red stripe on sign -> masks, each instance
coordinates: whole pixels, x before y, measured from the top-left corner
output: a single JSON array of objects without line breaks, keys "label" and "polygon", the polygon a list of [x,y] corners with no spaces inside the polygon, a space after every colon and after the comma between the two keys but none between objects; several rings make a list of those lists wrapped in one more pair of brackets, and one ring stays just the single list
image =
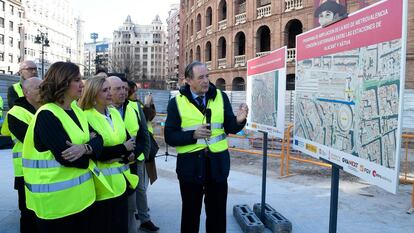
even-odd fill
[{"label": "red stripe on sign", "polygon": [[347,18],[325,28],[318,28],[309,32],[297,36],[297,41],[296,45],[297,51],[297,61],[315,57],[319,57],[325,55],[333,54],[387,41],[402,38],[402,14],[403,0],[388,0],[355,13]]},{"label": "red stripe on sign", "polygon": [[284,47],[277,50],[276,50],[265,56],[252,59],[247,62],[247,76],[268,72],[283,68],[286,66],[286,47]]}]

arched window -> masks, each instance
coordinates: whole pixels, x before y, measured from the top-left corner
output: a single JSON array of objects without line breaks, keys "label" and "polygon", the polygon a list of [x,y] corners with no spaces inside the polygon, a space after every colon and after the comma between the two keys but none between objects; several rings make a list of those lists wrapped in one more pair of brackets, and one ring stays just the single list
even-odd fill
[{"label": "arched window", "polygon": [[218,78],[220,79],[217,79],[215,84],[218,89],[224,91],[226,90],[226,83],[224,79],[222,78]]},{"label": "arched window", "polygon": [[210,7],[208,7],[206,11],[206,21],[205,19],[206,26],[208,26],[212,25],[212,8]]},{"label": "arched window", "polygon": [[235,37],[235,43],[234,52],[235,56],[241,55],[245,55],[245,42],[246,44],[245,38],[245,34],[242,32],[238,32]]},{"label": "arched window", "polygon": [[233,79],[232,86],[232,90],[235,91],[244,91],[245,89],[245,82],[243,78],[241,77],[237,77]]},{"label": "arched window", "polygon": [[200,46],[197,46],[196,51],[196,59],[197,61],[201,61],[201,50]]},{"label": "arched window", "polygon": [[198,14],[196,20],[196,29],[197,33],[199,31],[201,31],[201,16],[202,15]]},{"label": "arched window", "polygon": [[226,39],[224,37],[220,37],[220,38],[218,42],[218,57],[219,59],[224,58],[226,58]]},{"label": "arched window", "polygon": [[234,8],[235,12],[235,15],[241,14],[246,12],[246,0],[235,0],[235,5],[234,3],[235,10]]},{"label": "arched window", "polygon": [[270,51],[271,49],[271,41],[270,30],[268,26],[264,25],[265,26],[261,26],[257,31],[256,36],[256,52],[263,52]]},{"label": "arched window", "polygon": [[207,61],[211,61],[212,60],[211,51],[211,43],[209,40],[206,44],[205,49],[205,59],[206,63]]},{"label": "arched window", "polygon": [[219,21],[221,21],[227,19],[227,4],[225,0],[221,0],[219,4]]},{"label": "arched window", "polygon": [[295,48],[296,46],[296,36],[302,33],[303,31],[303,27],[302,23],[298,20],[296,19],[292,19],[294,20],[291,20],[286,24],[285,29],[284,35],[285,37],[285,46],[286,44],[288,48]]}]

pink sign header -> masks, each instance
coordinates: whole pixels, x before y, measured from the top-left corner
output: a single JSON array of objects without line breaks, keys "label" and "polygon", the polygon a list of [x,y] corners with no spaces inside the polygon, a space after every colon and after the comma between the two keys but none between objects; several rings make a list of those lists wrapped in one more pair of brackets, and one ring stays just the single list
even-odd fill
[{"label": "pink sign header", "polygon": [[276,50],[265,56],[252,59],[247,62],[247,76],[263,73],[276,70],[278,69],[285,68],[286,64],[286,47],[284,47],[277,50]]},{"label": "pink sign header", "polygon": [[325,55],[333,54],[383,42],[401,38],[402,36],[402,14],[403,0],[389,0],[364,9],[356,13],[351,15],[347,18],[334,24],[324,28],[318,28],[309,32],[298,35],[296,39],[297,57],[297,61],[315,57],[319,57]]}]

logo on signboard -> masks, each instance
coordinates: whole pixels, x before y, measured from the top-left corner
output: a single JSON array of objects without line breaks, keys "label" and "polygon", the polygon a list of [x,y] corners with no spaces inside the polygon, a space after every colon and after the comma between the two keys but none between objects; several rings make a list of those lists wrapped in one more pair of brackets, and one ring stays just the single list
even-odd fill
[{"label": "logo on signboard", "polygon": [[306,145],[306,149],[311,152],[316,153],[317,153],[318,149],[317,151],[318,148],[314,145],[310,144],[307,143]]},{"label": "logo on signboard", "polygon": [[372,173],[373,177],[381,179],[391,183],[392,182],[389,178],[382,175],[375,170],[373,170]]},{"label": "logo on signboard", "polygon": [[371,170],[367,168],[362,164],[359,165],[359,170],[364,173],[371,174]]},{"label": "logo on signboard", "polygon": [[342,158],[342,162],[346,164],[347,166],[348,164],[348,168],[354,171],[357,171],[358,166],[358,162],[353,161],[346,158]]},{"label": "logo on signboard", "polygon": [[302,148],[304,147],[304,143],[302,141],[296,140],[295,141],[295,145],[299,147],[303,147]]}]

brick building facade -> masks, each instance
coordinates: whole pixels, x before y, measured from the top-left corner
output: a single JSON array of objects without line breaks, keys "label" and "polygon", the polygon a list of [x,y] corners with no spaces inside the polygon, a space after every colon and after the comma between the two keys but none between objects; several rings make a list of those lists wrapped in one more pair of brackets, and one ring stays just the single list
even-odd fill
[{"label": "brick building facade", "polygon": [[[246,79],[246,61],[286,45],[288,47],[287,82],[288,89],[294,88],[295,66],[295,36],[314,27],[314,0],[181,0],[180,5],[180,56],[180,77],[182,81],[185,65],[194,60],[198,60],[206,63],[210,71],[210,81],[221,89],[230,90],[244,90]],[[414,0],[408,0],[408,27],[406,88],[414,89],[414,12]],[[350,13],[360,9],[362,0],[347,0],[347,8]],[[364,0],[370,5],[378,0]]]}]

